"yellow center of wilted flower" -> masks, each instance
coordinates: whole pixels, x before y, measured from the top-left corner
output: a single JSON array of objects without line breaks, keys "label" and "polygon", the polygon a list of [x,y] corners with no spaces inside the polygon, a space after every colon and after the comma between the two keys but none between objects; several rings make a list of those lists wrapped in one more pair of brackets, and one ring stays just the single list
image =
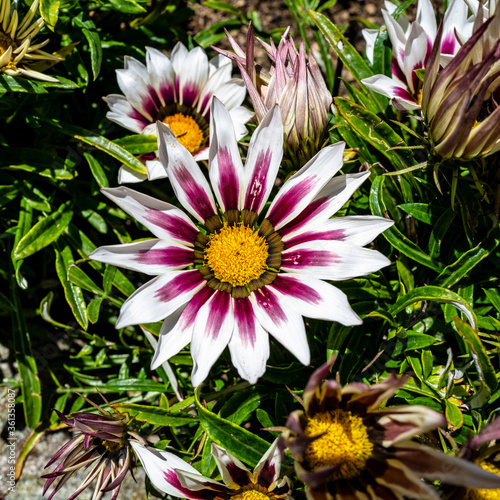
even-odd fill
[{"label": "yellow center of wilted flower", "polygon": [[[4,34],[0,32],[0,56],[4,54],[12,44],[12,40],[7,36]],[[14,46],[13,49],[15,48]]]},{"label": "yellow center of wilted flower", "polygon": [[269,255],[267,241],[251,228],[241,223],[230,226],[226,225],[218,232],[211,235],[204,254],[205,264],[211,268],[215,277],[222,282],[227,282],[234,286],[243,286],[260,277],[267,268],[266,262]]},{"label": "yellow center of wilted flower", "polygon": [[103,439],[101,444],[105,447],[107,451],[111,452],[115,452],[119,450],[123,447],[123,444],[119,442],[104,440]]},{"label": "yellow center of wilted flower", "polygon": [[198,152],[202,144],[204,138],[202,130],[193,117],[185,115],[181,113],[178,113],[164,118],[163,123],[167,124],[175,135],[178,140],[190,153],[194,153]]},{"label": "yellow center of wilted flower", "polygon": [[336,410],[332,412],[318,413],[309,419],[304,434],[307,437],[323,435],[308,445],[305,451],[305,457],[313,470],[327,466],[338,466],[332,476],[335,479],[349,479],[356,476],[365,466],[367,460],[372,454],[373,446],[369,438],[367,429],[360,416],[352,415],[350,411]]},{"label": "yellow center of wilted flower", "polygon": [[[463,500],[500,500],[500,489],[468,489],[466,494]],[[496,475],[500,476],[500,469],[491,463],[483,461],[478,463],[483,469]]]},{"label": "yellow center of wilted flower", "polygon": [[231,497],[231,500],[269,500],[269,496],[257,490],[253,489],[245,491],[244,491],[237,494]]}]

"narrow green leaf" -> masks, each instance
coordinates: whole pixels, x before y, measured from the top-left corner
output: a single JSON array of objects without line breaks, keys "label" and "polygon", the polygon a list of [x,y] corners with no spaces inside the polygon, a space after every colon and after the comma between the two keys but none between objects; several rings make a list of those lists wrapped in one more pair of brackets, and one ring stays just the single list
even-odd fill
[{"label": "narrow green leaf", "polygon": [[18,370],[20,375],[24,414],[27,427],[35,430],[40,420],[42,405],[41,387],[38,375],[36,363],[32,352],[29,333],[25,321],[23,309],[16,284],[11,282],[10,290],[11,292],[11,300],[15,309],[11,314],[12,322],[12,335]]},{"label": "narrow green leaf", "polygon": [[56,256],[56,260],[55,264],[56,268],[56,272],[63,287],[65,297],[72,311],[75,318],[81,327],[85,330],[87,330],[88,324],[88,317],[86,305],[82,291],[78,286],[68,281],[68,270],[74,263],[70,247],[67,245],[62,248],[62,250],[54,249]]},{"label": "narrow green leaf", "polygon": [[403,310],[408,306],[416,302],[423,301],[430,301],[443,302],[452,305],[462,311],[467,317],[473,328],[476,328],[477,323],[477,319],[471,306],[466,300],[456,293],[444,288],[432,286],[422,286],[414,289],[403,296],[388,310],[394,316]]},{"label": "narrow green leaf", "polygon": [[98,161],[89,153],[84,153],[84,157],[86,158],[90,168],[93,176],[100,188],[105,188],[109,187],[109,182],[103,169]]},{"label": "narrow green leaf", "polygon": [[[20,241],[27,233],[31,227],[33,211],[32,207],[25,200],[21,198],[18,218],[18,222],[15,235],[13,248],[16,248]],[[11,255],[13,263],[16,280],[21,289],[26,289],[28,286],[28,282],[21,273],[20,270],[23,260],[14,260],[13,251]]]},{"label": "narrow green leaf", "polygon": [[4,185],[0,186],[0,207],[5,205],[17,197],[21,190],[21,187],[17,182],[11,185]]},{"label": "narrow green leaf", "polygon": [[117,272],[117,268],[114,266],[110,265],[106,265],[106,266],[103,278],[103,288],[105,293],[108,294],[111,292],[111,288]]},{"label": "narrow green leaf", "polygon": [[89,321],[93,324],[95,324],[98,320],[100,309],[103,299],[103,297],[98,297],[90,302],[87,307],[87,312]]},{"label": "narrow green leaf", "polygon": [[130,379],[115,379],[108,382],[102,385],[102,387],[108,390],[113,391],[142,391],[146,392],[150,391],[164,393],[166,388],[166,385],[162,383],[151,380],[145,379],[132,378]]},{"label": "narrow green leaf", "polygon": [[[362,86],[361,80],[368,77],[373,76],[373,72],[358,52],[343,35],[337,27],[326,17],[323,14],[309,10],[308,13],[328,41],[335,52],[356,81]],[[379,111],[384,111],[387,106],[387,99],[381,95],[366,89],[370,95],[372,100],[377,104]]]},{"label": "narrow green leaf", "polygon": [[198,400],[198,390],[195,394],[195,401],[198,411],[200,422],[210,439],[231,453],[240,460],[254,467],[259,461],[270,446],[270,444],[258,436],[231,422],[218,416],[204,407]]},{"label": "narrow green leaf", "polygon": [[173,426],[171,427],[186,425],[198,421],[197,417],[188,413],[171,411],[159,407],[126,403],[119,403],[111,406],[119,411],[123,413],[127,413],[131,416],[135,416],[136,420],[154,425],[165,426]]},{"label": "narrow green leaf", "polygon": [[51,88],[65,90],[71,90],[79,87],[76,83],[58,76],[59,82],[37,82],[23,78],[4,75],[0,75],[0,93],[13,92],[35,93],[40,94],[48,93],[47,92],[46,88]]},{"label": "narrow green leaf", "polygon": [[62,233],[66,228],[72,219],[73,211],[69,209],[69,202],[60,206],[58,210],[52,214],[42,219],[33,226],[26,235],[22,238],[14,249],[13,256],[15,260],[23,259],[31,255],[55,241]]},{"label": "narrow green leaf", "polygon": [[84,28],[83,27],[82,31],[87,40],[89,44],[90,51],[91,57],[91,64],[94,82],[96,80],[99,74],[102,62],[102,52],[101,41],[97,31]]},{"label": "narrow green leaf", "polygon": [[441,207],[438,207],[423,203],[404,203],[397,206],[406,213],[412,216],[416,219],[427,224],[431,225],[435,225],[444,211]]},{"label": "narrow green leaf", "polygon": [[241,14],[238,8],[228,2],[220,0],[207,0],[202,4],[213,9],[221,10],[221,11],[230,13],[235,16],[240,16]]},{"label": "narrow green leaf", "polygon": [[139,134],[135,135],[132,135],[117,139],[113,142],[128,151],[130,153],[136,155],[154,152],[158,148],[157,143],[157,137],[153,135],[146,135]]},{"label": "narrow green leaf", "polygon": [[60,3],[60,0],[40,0],[40,12],[41,16],[45,21],[45,23],[50,30],[53,31],[58,19]]},{"label": "narrow green leaf", "polygon": [[432,284],[437,286],[446,287],[450,287],[454,285],[482,261],[486,258],[496,249],[500,242],[500,228],[494,229],[488,237],[488,238],[475,247],[461,255],[459,259],[449,266],[445,268]]},{"label": "narrow green leaf", "polygon": [[464,418],[462,413],[458,407],[446,398],[445,403],[446,408],[445,413],[446,417],[450,431],[456,431],[462,427]]},{"label": "narrow green leaf", "polygon": [[46,120],[46,122],[57,128],[60,131],[97,148],[105,152],[114,158],[120,161],[133,170],[147,175],[146,167],[140,161],[127,151],[113,142],[100,135],[88,130],[65,123],[52,120]]},{"label": "narrow green leaf", "polygon": [[488,355],[477,333],[465,322],[459,318],[455,317],[454,320],[455,326],[459,334],[465,341],[468,346],[480,379],[483,381],[491,392],[495,391],[498,385],[498,383],[495,372]]},{"label": "narrow green leaf", "polygon": [[[442,267],[421,250],[420,248],[405,236],[394,226],[393,226],[383,232],[382,234],[392,246],[410,258],[423,265],[437,272],[441,271]],[[384,217],[386,211],[386,207],[383,198],[383,188],[384,176],[378,176],[375,180],[372,185],[370,196],[370,207],[373,214]]]},{"label": "narrow green leaf", "polygon": [[435,337],[421,333],[412,331],[408,333],[405,339],[407,344],[404,351],[417,350],[433,345],[436,341]]},{"label": "narrow green leaf", "polygon": [[483,288],[483,290],[488,299],[498,312],[500,312],[500,294],[498,290],[499,289],[493,289],[489,290]]},{"label": "narrow green leaf", "polygon": [[442,241],[449,227],[453,221],[457,213],[450,207],[440,216],[433,229],[430,234],[428,247],[429,249],[429,254],[431,258],[435,259],[439,256],[440,252],[441,246]]},{"label": "narrow green leaf", "polygon": [[94,283],[92,279],[88,277],[86,273],[79,267],[74,264],[69,267],[67,274],[68,280],[72,283],[83,289],[98,295],[104,295],[104,291]]},{"label": "narrow green leaf", "polygon": [[122,12],[126,14],[139,14],[147,11],[146,9],[133,0],[110,0],[110,4],[112,5],[113,9],[119,12]]}]

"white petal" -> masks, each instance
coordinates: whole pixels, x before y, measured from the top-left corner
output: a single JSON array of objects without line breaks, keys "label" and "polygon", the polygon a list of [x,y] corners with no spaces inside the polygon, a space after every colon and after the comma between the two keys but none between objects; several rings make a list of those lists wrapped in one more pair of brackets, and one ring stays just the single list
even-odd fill
[{"label": "white petal", "polygon": [[127,129],[137,133],[142,133],[144,128],[150,122],[136,110],[132,106],[124,96],[116,94],[111,94],[102,98],[109,105],[110,111],[105,115],[108,119],[122,126]]},{"label": "white petal", "polygon": [[165,168],[162,163],[158,160],[146,160],[146,166],[148,173],[148,180],[154,180],[162,178],[166,178],[168,176]]},{"label": "white petal", "polygon": [[[229,469],[229,468],[233,469],[233,465],[234,466],[250,475],[248,470],[241,461],[240,461],[229,452],[219,446],[215,443],[211,443],[211,448],[212,454],[215,460],[222,477],[222,479],[226,485],[230,487],[235,486],[240,486],[235,483]],[[239,471],[237,473],[239,476]]]},{"label": "white petal", "polygon": [[418,0],[417,12],[416,21],[423,29],[432,42],[434,41],[436,36],[437,30],[436,18],[432,4],[429,0]]},{"label": "white petal", "polygon": [[119,170],[118,175],[118,184],[129,183],[136,183],[144,181],[148,178],[146,174],[142,174],[132,169],[125,165],[122,165]]},{"label": "white petal", "polygon": [[159,97],[162,105],[171,104],[171,100],[165,98],[168,97],[175,98],[175,72],[169,58],[164,54],[158,50],[150,47],[146,47],[146,60],[151,84]]}]

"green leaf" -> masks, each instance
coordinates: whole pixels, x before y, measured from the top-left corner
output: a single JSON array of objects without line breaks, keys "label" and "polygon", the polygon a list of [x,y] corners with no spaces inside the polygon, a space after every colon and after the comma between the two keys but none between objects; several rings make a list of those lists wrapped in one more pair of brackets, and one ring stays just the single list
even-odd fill
[{"label": "green leaf", "polygon": [[90,168],[93,176],[100,188],[109,188],[109,183],[105,173],[99,162],[89,153],[84,153],[84,157],[86,158]]},{"label": "green leaf", "polygon": [[164,393],[166,388],[166,385],[162,383],[151,380],[145,379],[132,378],[130,379],[115,379],[110,381],[105,384],[98,386],[105,388],[110,391],[142,391],[146,392],[150,391]]},{"label": "green leaf", "polygon": [[433,345],[436,341],[435,337],[421,333],[412,331],[409,331],[405,338],[406,342],[406,346],[404,350],[405,351],[417,350]]},{"label": "green leaf", "polygon": [[87,330],[88,324],[88,317],[86,305],[81,288],[68,281],[68,270],[74,263],[70,247],[67,244],[62,250],[54,249],[56,256],[56,272],[63,287],[65,297],[72,311],[75,318],[81,327],[85,330]]},{"label": "green leaf", "polygon": [[[432,259],[415,244],[405,236],[394,226],[393,226],[383,232],[382,234],[392,246],[410,258],[423,265],[437,272],[441,271],[442,267]],[[386,211],[386,207],[383,198],[383,188],[384,176],[378,176],[375,180],[372,185],[370,196],[370,207],[373,214],[383,217]]]},{"label": "green leaf", "polygon": [[32,353],[29,333],[25,321],[23,308],[19,298],[18,289],[15,283],[11,281],[11,300],[14,306],[14,310],[11,314],[12,322],[12,335],[14,348],[20,380],[23,402],[23,407],[26,425],[31,429],[35,429],[40,421],[42,406],[41,384],[38,375],[36,363]]},{"label": "green leaf", "polygon": [[238,8],[228,2],[220,0],[207,0],[202,4],[213,9],[220,10],[224,12],[227,12],[237,17],[241,15],[241,13]]},{"label": "green leaf", "polygon": [[109,4],[110,3],[114,10],[128,14],[139,14],[147,11],[146,9],[133,0],[110,0]]},{"label": "green leaf", "polygon": [[264,454],[269,449],[270,444],[258,436],[231,422],[218,416],[207,409],[199,402],[198,391],[195,394],[195,401],[198,411],[198,415],[202,426],[210,439],[231,453],[240,460],[254,467],[255,467]]},{"label": "green leaf", "polygon": [[13,254],[15,260],[24,259],[33,254],[57,240],[62,233],[71,221],[73,215],[73,211],[69,209],[69,202],[60,206],[58,210],[52,214],[42,219],[31,228],[28,233],[24,235],[15,248]]},{"label": "green leaf", "polygon": [[113,142],[100,135],[88,130],[65,123],[54,120],[46,120],[46,122],[57,128],[60,131],[66,134],[93,146],[105,152],[114,158],[120,161],[133,170],[147,175],[147,169],[140,161],[127,151]]},{"label": "green leaf", "polygon": [[404,146],[405,144],[402,138],[385,122],[381,120],[379,116],[365,108],[345,98],[336,97],[334,100],[335,105],[346,121],[354,128],[357,133],[386,157],[397,170],[405,169],[416,164],[409,152],[403,152],[403,150],[391,150],[397,146]]},{"label": "green leaf", "polygon": [[67,274],[69,281],[81,288],[90,292],[94,293],[98,295],[104,295],[104,291],[95,284],[87,275],[81,268],[74,264],[70,266]]},{"label": "green leaf", "polygon": [[87,307],[87,313],[89,321],[93,324],[95,324],[98,320],[100,309],[103,299],[103,297],[98,297],[90,302]]},{"label": "green leaf", "polygon": [[429,250],[429,254],[431,258],[435,259],[439,256],[440,252],[441,246],[442,241],[449,227],[453,221],[457,213],[450,207],[440,216],[433,229],[430,234],[428,246]]},{"label": "green leaf", "polygon": [[483,290],[485,294],[488,299],[498,312],[500,312],[500,294],[498,290],[499,289],[492,289],[488,290],[483,288]]},{"label": "green leaf", "polygon": [[422,203],[407,203],[398,205],[398,207],[406,213],[412,216],[416,219],[427,224],[431,225],[435,225],[442,214],[444,210],[440,207],[436,207],[428,204]]},{"label": "green leaf", "polygon": [[157,137],[153,135],[146,135],[139,134],[135,135],[132,135],[121,138],[115,140],[114,143],[125,149],[130,153],[136,155],[154,152],[158,148],[157,141]]},{"label": "green leaf", "polygon": [[445,413],[446,417],[450,431],[455,431],[461,428],[463,424],[463,420],[464,418],[462,413],[458,407],[446,398],[445,403],[446,408]]},{"label": "green leaf", "polygon": [[82,31],[87,40],[89,44],[90,51],[91,57],[91,64],[94,82],[96,80],[99,74],[102,62],[102,50],[100,38],[97,31],[84,28],[83,27]]},{"label": "green leaf", "polygon": [[103,278],[103,288],[105,293],[108,294],[111,292],[111,288],[117,272],[117,268],[114,266],[110,265],[106,265],[106,266]]},{"label": "green leaf", "polygon": [[487,353],[477,333],[465,322],[459,318],[454,318],[454,322],[458,333],[465,341],[468,346],[477,371],[480,378],[492,393],[498,387],[498,383],[495,372]]},{"label": "green leaf", "polygon": [[425,301],[432,301],[448,303],[454,306],[466,314],[469,321],[475,329],[477,324],[477,319],[473,310],[470,304],[458,294],[447,289],[433,286],[422,286],[414,289],[403,296],[388,310],[394,316],[403,310],[408,306],[416,302]]},{"label": "green leaf", "polygon": [[[368,77],[373,76],[373,72],[358,52],[343,35],[337,27],[326,17],[323,14],[309,10],[308,13],[325,37],[339,58],[349,71],[358,84],[362,85],[361,80]],[[372,100],[377,104],[379,111],[384,111],[387,106],[387,99],[379,94],[366,90],[370,95]]]},{"label": "green leaf", "polygon": [[449,266],[444,269],[438,277],[434,280],[433,285],[444,287],[450,287],[454,285],[475,267],[492,253],[496,249],[500,242],[500,228],[495,228],[488,237],[476,247],[462,254],[459,259]]},{"label": "green leaf", "polygon": [[40,0],[40,12],[41,16],[45,21],[45,23],[49,29],[53,31],[58,19],[60,4],[60,0]]},{"label": "green leaf", "polygon": [[35,93],[42,94],[47,93],[46,88],[51,88],[65,90],[69,90],[79,88],[76,83],[58,76],[59,82],[37,82],[23,78],[4,75],[0,75],[0,93],[14,92]]},{"label": "green leaf", "polygon": [[18,194],[20,193],[21,187],[16,181],[13,185],[4,185],[0,186],[0,207],[5,205],[17,197]]},{"label": "green leaf", "polygon": [[131,416],[135,416],[137,420],[148,423],[152,425],[165,426],[173,426],[171,427],[186,425],[198,421],[197,417],[188,413],[178,412],[172,412],[156,406],[150,406],[126,403],[119,403],[112,405],[114,408],[123,413],[127,413]]},{"label": "green leaf", "polygon": [[[13,248],[16,248],[21,239],[27,234],[31,226],[33,211],[31,206],[21,197],[18,219],[18,223],[16,229]],[[27,281],[21,273],[20,270],[23,260],[14,260],[13,251],[11,255],[13,262],[14,270],[17,283],[22,289],[26,289],[28,285]]]}]

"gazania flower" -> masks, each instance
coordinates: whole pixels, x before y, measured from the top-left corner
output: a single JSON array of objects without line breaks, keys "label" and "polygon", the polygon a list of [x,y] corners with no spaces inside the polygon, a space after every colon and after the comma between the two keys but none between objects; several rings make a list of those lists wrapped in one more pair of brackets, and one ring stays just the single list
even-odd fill
[{"label": "gazania flower", "polygon": [[40,49],[49,43],[49,39],[37,44],[32,43],[44,24],[44,20],[40,18],[33,22],[39,6],[39,0],[34,0],[24,18],[20,22],[17,8],[12,9],[10,0],[0,0],[0,72],[10,76],[19,76],[52,82],[58,82],[58,79],[29,68],[31,65],[41,60],[58,60],[62,59]]},{"label": "gazania flower", "polygon": [[54,488],[48,499],[52,498],[75,472],[83,468],[90,469],[85,479],[75,492],[68,500],[73,500],[96,479],[93,500],[99,500],[105,492],[112,491],[112,500],[117,498],[122,482],[128,471],[133,469],[136,464],[135,456],[131,451],[131,444],[146,443],[134,430],[134,421],[125,413],[121,413],[115,410],[111,412],[105,410],[87,400],[98,409],[99,414],[76,412],[67,417],[55,409],[61,421],[78,434],[61,448],[47,464],[45,468],[50,466],[60,459],[62,460],[53,471],[41,477],[48,479],[44,485],[43,495],[54,484]]},{"label": "gazania flower", "polygon": [[288,30],[283,36],[277,49],[272,40],[268,44],[262,40],[257,39],[267,52],[272,64],[268,72],[254,62],[254,38],[251,24],[248,31],[246,53],[242,49],[226,30],[227,36],[235,54],[214,47],[214,49],[232,59],[237,63],[243,77],[259,123],[263,120],[269,110],[276,104],[280,106],[284,130],[285,161],[292,167],[296,169],[301,167],[315,155],[323,146],[327,132],[328,114],[332,101],[332,96],[327,87],[320,70],[314,58],[310,52],[307,61],[303,41],[297,51],[292,37],[288,35]]},{"label": "gazania flower", "polygon": [[[365,86],[392,99],[392,103],[396,108],[410,110],[420,109],[420,96],[422,88],[421,81],[416,72],[427,67],[429,56],[435,41],[437,30],[437,25],[433,7],[429,0],[419,0],[418,4],[416,21],[410,24],[403,15],[397,21],[390,15],[396,8],[391,2],[385,2],[390,11],[382,10],[384,19],[393,49],[392,66],[392,78],[385,75],[377,75],[361,80]],[[444,66],[460,47],[460,42],[468,38],[472,30],[472,21],[467,18],[468,7],[464,0],[452,0],[443,18],[443,34],[439,46],[440,62]],[[373,45],[375,38],[369,31],[365,36],[368,41],[367,56],[373,58]]]},{"label": "gazania flower", "polygon": [[492,488],[500,486],[500,478],[466,461],[409,441],[413,437],[445,424],[444,416],[424,406],[408,405],[380,408],[404,384],[408,377],[389,376],[384,382],[369,386],[362,383],[352,383],[343,387],[335,380],[321,381],[328,375],[332,362],[328,362],[318,369],[311,377],[304,391],[304,410],[295,411],[288,417],[287,428],[282,437],[284,443],[290,450],[296,461],[295,468],[298,476],[306,485],[306,494],[309,499],[335,500],[368,499],[438,499],[436,492],[422,482],[422,478],[445,481],[451,484],[474,487]]},{"label": "gazania flower", "polygon": [[[473,462],[485,470],[495,474],[500,477],[500,418],[497,418],[486,426],[475,436],[470,438],[460,449],[459,456],[466,460]],[[446,485],[443,489],[443,498],[450,500],[496,500],[500,499],[500,488],[496,489],[475,488],[459,488]]]},{"label": "gazania flower", "polygon": [[[244,137],[247,132],[245,125],[253,114],[241,105],[246,95],[245,87],[241,79],[231,78],[231,60],[219,55],[209,60],[202,47],[196,47],[190,51],[179,41],[171,53],[170,58],[158,50],[150,47],[146,48],[146,66],[132,57],[125,57],[125,68],[117,70],[117,82],[124,95],[111,94],[103,98],[111,108],[106,117],[133,132],[141,134],[156,134],[156,122],[161,121],[169,126],[181,144],[198,160],[208,159],[208,146],[211,99],[215,95],[228,107],[238,140]],[[156,159],[146,158],[147,176],[122,166],[119,176],[119,182],[138,182],[147,178],[152,179],[165,177],[165,170]]]},{"label": "gazania flower", "polygon": [[193,157],[177,140],[168,127],[159,124],[160,161],[164,164],[178,200],[195,221],[173,206],[126,188],[106,189],[105,194],[154,233],[157,239],[98,248],[89,258],[158,276],[137,290],[123,304],[116,328],[166,319],[161,329],[158,346],[152,364],[153,369],[177,353],[190,342],[194,363],[192,381],[195,387],[205,379],[212,366],[227,345],[241,377],[253,383],[264,373],[269,353],[268,332],[305,364],[309,364],[309,351],[302,316],[340,322],[345,325],[361,324],[361,320],[351,309],[344,293],[323,280],[344,280],[374,272],[389,264],[388,259],[375,250],[362,248],[393,223],[385,218],[356,216],[330,219],[370,173],[361,173],[331,178],[342,166],[343,143],[328,146],[285,182],[264,215],[263,210],[274,185],[282,156],[283,130],[280,109],[276,106],[265,116],[253,135],[248,149],[246,165],[242,164],[229,112],[215,99],[212,112],[209,170],[211,187]]},{"label": "gazania flower", "polygon": [[179,498],[206,500],[290,500],[291,484],[287,477],[279,479],[281,459],[276,440],[259,462],[252,473],[235,457],[215,443],[211,444],[212,453],[222,477],[224,484],[203,476],[194,468],[174,454],[134,443],[133,447],[153,485],[160,491]]},{"label": "gazania flower", "polygon": [[[443,158],[458,158],[469,159],[491,155],[500,149],[500,131],[498,125],[500,110],[498,103],[498,90],[500,86],[499,68],[500,64],[500,16],[496,15],[483,23],[478,21],[473,35],[458,52],[446,68],[439,70],[438,56],[433,49],[425,77],[422,95],[422,113],[428,129],[429,138],[435,152]],[[478,17],[482,19],[482,8]]]}]

